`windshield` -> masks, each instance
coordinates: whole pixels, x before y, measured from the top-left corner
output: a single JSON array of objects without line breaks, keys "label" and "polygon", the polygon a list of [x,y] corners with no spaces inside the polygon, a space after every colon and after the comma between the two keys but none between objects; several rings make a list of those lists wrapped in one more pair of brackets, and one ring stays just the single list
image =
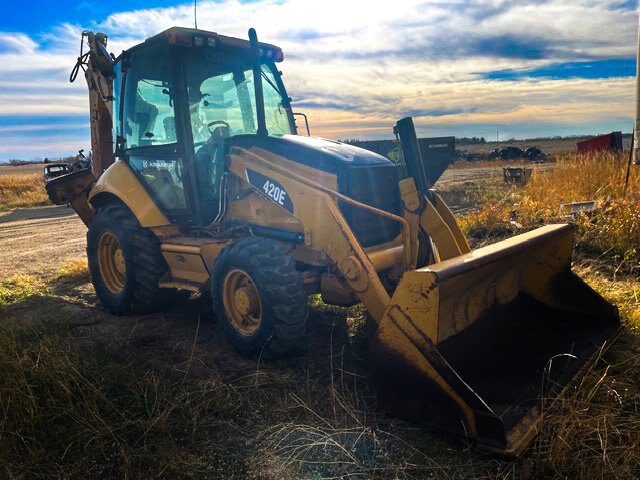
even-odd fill
[{"label": "windshield", "polygon": [[[222,65],[209,61],[199,61],[187,66],[187,83],[191,124],[194,143],[198,145],[210,141],[240,134],[253,134],[257,132],[257,123],[254,78],[253,69],[245,63],[236,62],[236,64],[229,62]],[[266,65],[262,65],[263,86],[266,126],[270,136],[280,136],[292,133],[288,114],[272,70]]]}]

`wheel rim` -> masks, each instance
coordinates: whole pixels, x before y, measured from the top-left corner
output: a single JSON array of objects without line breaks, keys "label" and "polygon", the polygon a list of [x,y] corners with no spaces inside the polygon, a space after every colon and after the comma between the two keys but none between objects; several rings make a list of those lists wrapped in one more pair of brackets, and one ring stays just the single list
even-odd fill
[{"label": "wheel rim", "polygon": [[126,268],[123,253],[116,236],[110,232],[104,232],[101,236],[98,243],[98,265],[100,270],[100,274],[104,284],[109,291],[114,294],[120,294],[124,288],[126,276]]},{"label": "wheel rim", "polygon": [[254,334],[260,327],[262,318],[262,311],[260,299],[256,288],[251,278],[247,273],[240,269],[233,269],[226,274],[223,283],[223,302],[226,313],[234,329],[243,336],[249,336]]}]

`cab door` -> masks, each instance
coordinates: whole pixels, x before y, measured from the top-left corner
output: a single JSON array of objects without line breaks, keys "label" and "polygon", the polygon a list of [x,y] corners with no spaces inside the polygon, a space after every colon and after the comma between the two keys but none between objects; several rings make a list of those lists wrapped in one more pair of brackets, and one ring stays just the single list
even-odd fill
[{"label": "cab door", "polygon": [[122,62],[127,66],[124,72],[123,100],[120,115],[119,156],[127,162],[155,202],[172,223],[183,224],[194,224],[197,214],[193,194],[190,156],[185,154],[184,128],[181,122],[177,121],[180,117],[180,92],[174,59],[168,46],[159,44],[132,50]]}]

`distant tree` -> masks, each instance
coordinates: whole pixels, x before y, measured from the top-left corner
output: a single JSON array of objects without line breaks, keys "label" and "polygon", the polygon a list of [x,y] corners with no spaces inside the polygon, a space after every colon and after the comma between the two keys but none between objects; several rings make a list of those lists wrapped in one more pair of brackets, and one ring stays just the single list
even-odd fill
[{"label": "distant tree", "polygon": [[46,157],[45,158],[43,163],[46,164],[50,163],[49,159]]}]

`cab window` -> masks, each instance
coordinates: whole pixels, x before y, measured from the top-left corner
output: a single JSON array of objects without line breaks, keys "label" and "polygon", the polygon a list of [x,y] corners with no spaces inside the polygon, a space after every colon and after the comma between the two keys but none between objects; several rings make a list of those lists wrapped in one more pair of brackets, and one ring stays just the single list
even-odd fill
[{"label": "cab window", "polygon": [[136,51],[131,53],[125,75],[125,85],[122,126],[122,132],[125,142],[125,148],[132,148],[176,143],[175,97],[176,91],[173,70],[167,63],[166,59],[168,55],[166,47],[158,46],[154,48],[144,49],[140,52]]},{"label": "cab window", "polygon": [[128,148],[175,143],[177,140],[175,118],[172,96],[174,89],[172,82],[161,78],[136,78],[135,88],[128,88],[124,119],[125,141]]},{"label": "cab window", "polygon": [[146,189],[167,214],[182,215],[189,215],[189,200],[185,183],[185,166],[178,140],[176,125],[176,83],[172,63],[166,60],[171,57],[165,46],[159,46],[131,52],[124,78],[124,89],[121,136],[124,136],[124,151],[128,163]]}]

